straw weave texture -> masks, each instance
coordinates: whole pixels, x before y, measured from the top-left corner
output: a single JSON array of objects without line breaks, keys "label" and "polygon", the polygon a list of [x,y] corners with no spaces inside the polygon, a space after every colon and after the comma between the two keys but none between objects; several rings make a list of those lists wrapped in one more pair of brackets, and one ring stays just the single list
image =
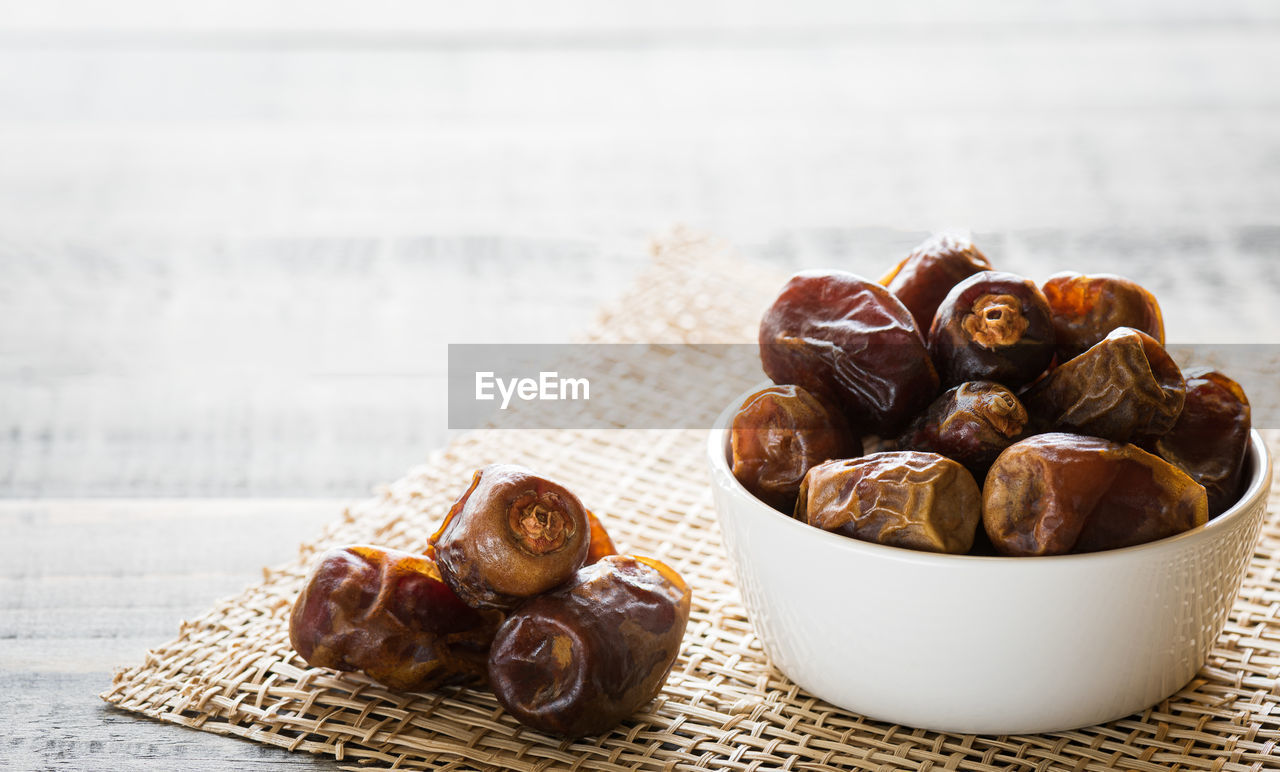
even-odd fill
[{"label": "straw weave texture", "polygon": [[[805,693],[768,664],[742,607],[720,545],[703,459],[704,431],[479,430],[463,436],[373,498],[348,510],[284,566],[264,571],[264,580],[180,627],[177,638],[149,652],[141,665],[119,671],[103,698],[113,705],[175,724],[334,757],[349,766],[418,769],[676,769],[915,770],[1259,770],[1280,768],[1280,519],[1270,510],[1238,600],[1205,668],[1176,695],[1139,715],[1084,730],[1033,736],[963,736],[888,725],[846,712]],[[660,697],[609,735],[564,742],[521,727],[482,689],[457,689],[421,694],[396,694],[357,674],[310,668],[289,649],[287,613],[313,557],[331,546],[359,542],[419,550],[476,467],[494,461],[517,461],[564,482],[602,517],[621,550],[657,556],[677,567],[695,590],[684,650]],[[655,248],[654,264],[627,295],[602,313],[588,340],[608,342],[714,343],[751,341],[761,312],[783,277],[736,262],[715,244],[677,235]],[[634,410],[658,413],[686,387],[654,376],[637,378]],[[713,347],[704,372],[717,373]]]}]

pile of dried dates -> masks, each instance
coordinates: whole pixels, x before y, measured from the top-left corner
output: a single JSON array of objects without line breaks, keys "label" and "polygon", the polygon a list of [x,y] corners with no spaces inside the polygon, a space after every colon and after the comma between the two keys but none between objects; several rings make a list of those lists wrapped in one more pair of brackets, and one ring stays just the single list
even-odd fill
[{"label": "pile of dried dates", "polygon": [[573,738],[606,731],[657,696],[678,655],[690,612],[690,591],[678,573],[653,558],[619,555],[600,521],[569,490],[518,465],[498,464],[480,468],[421,554],[360,545],[330,550],[320,557],[294,605],[290,619],[290,639],[295,650],[312,666],[362,672],[394,690],[419,691],[452,684],[487,683],[505,709],[523,724],[554,734]]},{"label": "pile of dried dates", "polygon": [[762,365],[775,384],[748,397],[733,418],[729,452],[734,476],[757,498],[807,524],[860,540],[935,552],[1033,556],[1099,551],[1149,542],[1193,528],[1228,509],[1239,497],[1250,434],[1250,406],[1239,384],[1215,369],[1180,370],[1165,349],[1162,313],[1154,296],[1135,282],[1115,275],[1060,273],[1041,284],[995,269],[967,237],[944,233],[923,243],[878,283],[842,271],[805,271],[790,278],[762,319],[759,337]]}]

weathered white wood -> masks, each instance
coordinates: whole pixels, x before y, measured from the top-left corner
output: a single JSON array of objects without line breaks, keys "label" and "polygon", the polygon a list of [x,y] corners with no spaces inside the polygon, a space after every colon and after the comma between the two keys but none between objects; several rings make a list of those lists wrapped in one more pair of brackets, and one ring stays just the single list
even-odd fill
[{"label": "weathered white wood", "polygon": [[773,34],[799,29],[811,34],[832,27],[869,24],[924,25],[1016,24],[1057,25],[1074,23],[1177,22],[1255,22],[1280,16],[1274,5],[1261,0],[1223,0],[1210,4],[1188,0],[1083,0],[1067,4],[1033,5],[996,0],[959,4],[938,0],[906,4],[878,3],[848,3],[837,0],[795,0],[782,4],[758,0],[739,0],[730,3],[658,0],[638,6],[626,0],[545,0],[534,5],[516,0],[481,0],[460,6],[450,3],[394,0],[231,0],[186,8],[154,0],[117,0],[108,8],[91,0],[48,0],[40,3],[9,3],[0,17],[0,28],[24,31],[77,31],[101,38],[103,32],[160,31],[166,33],[189,30],[203,33],[317,31],[340,33],[345,39],[370,30],[385,35],[404,32],[469,33],[487,36],[506,31],[560,35],[578,31],[598,36],[617,29],[667,35],[680,30],[693,30],[704,36],[717,31],[760,30]]},{"label": "weathered white wood", "polygon": [[52,244],[16,254],[0,245],[0,490],[5,495],[363,495],[375,484],[395,477],[446,440],[445,355],[447,342],[559,340],[589,320],[598,301],[617,293],[645,258],[641,245],[612,262],[596,262],[589,241],[476,238],[471,239],[250,241],[192,246],[187,242],[105,241],[93,246]]},{"label": "weathered white wood", "polygon": [[144,720],[107,707],[96,695],[109,686],[111,669],[138,661],[146,649],[172,638],[181,620],[200,614],[217,598],[233,594],[260,577],[260,568],[293,558],[297,545],[342,513],[342,500],[0,500],[0,626],[0,738],[0,768],[19,770],[54,769],[243,769],[255,766],[337,769],[329,762]]},{"label": "weathered white wood", "polygon": [[149,720],[105,706],[96,696],[108,674],[84,674],[14,673],[6,669],[0,672],[0,689],[5,695],[0,725],[5,737],[0,745],[0,763],[6,770],[65,770],[72,772],[93,769],[133,772],[180,769],[192,771],[274,769],[338,770],[342,767],[334,761],[232,738],[218,736]]},{"label": "weathered white wood", "polygon": [[335,499],[54,499],[28,500],[0,499],[0,589],[0,639],[35,637],[80,637],[151,634],[132,625],[88,627],[75,619],[120,613],[163,617],[169,631],[176,616],[200,612],[216,598],[236,592],[259,577],[261,568],[294,558],[299,543],[317,534],[322,525],[341,516],[345,502]]},{"label": "weathered white wood", "polygon": [[8,237],[162,233],[176,236],[470,234],[637,237],[680,220],[739,239],[767,238],[781,228],[881,225],[915,229],[956,223],[986,230],[1033,226],[1211,227],[1273,223],[1276,207],[1277,77],[1280,55],[1269,23],[1212,26],[1110,23],[1083,30],[1048,21],[1029,29],[992,22],[958,30],[945,24],[906,25],[902,34],[812,35],[788,42],[618,46],[604,37],[597,46],[550,45],[533,50],[505,45],[390,47],[63,48],[0,46],[0,232]]},{"label": "weathered white wood", "polygon": [[1172,339],[1276,341],[1280,225],[1280,52],[1269,27],[1116,25],[1091,33],[1048,25],[1010,35],[998,24],[966,35],[928,24],[908,35],[815,37],[811,46],[515,47],[473,45],[395,49],[0,49],[0,313],[0,489],[11,495],[355,495],[412,464],[446,438],[441,364],[446,342],[567,339],[642,266],[645,237],[677,222],[724,235],[750,255],[790,268],[832,264],[875,276],[905,252],[923,229],[970,226],[1001,265],[1041,278],[1057,269],[1114,270],[1140,278],[1160,294]]},{"label": "weathered white wood", "polygon": [[[643,263],[641,246],[613,260],[594,259],[589,242],[508,239],[239,241],[206,248],[175,247],[167,264],[163,242],[103,242],[87,248],[51,243],[38,252],[15,255],[0,245],[0,486],[5,495],[362,495],[374,485],[398,475],[447,439],[445,342],[558,341],[587,321],[597,300],[616,293]],[[1280,342],[1273,304],[1280,295],[1280,228],[1227,229],[1025,230],[976,234],[998,266],[1040,278],[1060,269],[1111,270],[1143,279],[1162,300],[1172,342]],[[875,276],[908,250],[921,233],[834,228],[782,230],[767,239],[742,245],[745,253],[775,262],[780,272],[827,264]]]}]

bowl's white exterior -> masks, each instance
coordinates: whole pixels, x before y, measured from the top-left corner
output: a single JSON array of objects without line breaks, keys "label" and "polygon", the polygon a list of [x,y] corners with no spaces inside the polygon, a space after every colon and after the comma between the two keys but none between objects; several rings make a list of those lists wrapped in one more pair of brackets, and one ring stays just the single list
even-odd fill
[{"label": "bowl's white exterior", "polygon": [[774,665],[803,688],[832,703],[873,718],[916,727],[963,733],[1009,734],[1065,730],[1112,720],[1146,708],[1183,687],[1202,665],[1224,622],[1259,534],[1271,478],[1271,459],[1256,430],[1250,448],[1251,480],[1241,502],[1206,525],[1158,542],[1100,553],[1037,558],[1006,558],[939,555],[866,543],[818,530],[777,512],[748,493],[732,475],[726,456],[726,431],[737,402],[722,414],[707,443],[714,495],[725,546],[750,619]]}]

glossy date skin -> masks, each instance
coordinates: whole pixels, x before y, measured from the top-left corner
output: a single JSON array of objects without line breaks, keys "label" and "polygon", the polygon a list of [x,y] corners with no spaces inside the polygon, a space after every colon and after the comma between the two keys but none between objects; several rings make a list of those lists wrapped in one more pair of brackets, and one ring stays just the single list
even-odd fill
[{"label": "glossy date skin", "polygon": [[805,478],[796,506],[795,517],[810,525],[859,540],[919,550],[957,554],[965,553],[972,547],[981,512],[979,487],[971,474],[958,462],[933,453],[906,451],[874,453],[859,459],[831,461],[813,468]]},{"label": "glossy date skin", "polygon": [[997,456],[1006,448],[1022,436],[1028,421],[1028,414],[1016,395],[1004,386],[990,381],[965,382],[950,389],[933,402],[894,443],[895,448],[937,453],[960,462],[978,479],[982,479]]},{"label": "glossy date skin", "polygon": [[660,691],[678,655],[689,616],[691,593],[678,573],[656,560],[615,554],[579,571],[567,586],[529,601],[506,620],[494,640],[488,666],[490,684],[501,705],[522,723],[548,733],[571,738],[605,732],[653,699]]},{"label": "glossy date skin", "polygon": [[511,464],[493,464],[476,471],[469,488],[454,504],[438,532],[431,537],[430,544],[445,582],[469,605],[479,608],[510,609],[527,599],[563,584],[585,563],[590,547],[591,530],[586,511],[576,496],[557,483],[538,476],[526,468]]},{"label": "glossy date skin", "polygon": [[943,386],[950,387],[967,381],[988,380],[1015,387],[1031,382],[1049,367],[1054,351],[1053,319],[1048,303],[1040,289],[1030,280],[1005,272],[986,271],[972,275],[954,286],[938,308],[928,335],[929,349]]},{"label": "glossy date skin", "polygon": [[424,556],[358,544],[328,551],[318,560],[290,614],[291,645],[310,665],[346,671],[361,671],[394,690],[421,691],[442,685],[485,680],[488,648],[502,618],[500,613],[481,611],[469,607],[444,583],[434,562]]},{"label": "glossy date skin", "polygon": [[769,387],[753,394],[746,399],[732,421],[730,435],[731,465],[734,476],[755,496],[783,512],[791,513],[803,478],[810,468],[833,458],[844,458],[861,455],[861,440],[849,430],[842,416],[802,387],[786,385]]},{"label": "glossy date skin", "polygon": [[939,381],[908,309],[884,287],[843,271],[805,271],[792,277],[763,317],[759,337],[762,365],[767,375],[778,385],[796,384],[838,406],[857,432],[892,434],[936,395]]},{"label": "glossy date skin", "polygon": [[1221,372],[1206,367],[1185,371],[1186,397],[1182,411],[1173,428],[1153,443],[1155,452],[1187,473],[1208,491],[1209,517],[1215,517],[1230,507],[1239,498],[1246,455],[1250,440],[1251,410],[1247,397],[1239,384]]},{"label": "glossy date skin", "polygon": [[1152,293],[1129,279],[1111,274],[1095,274],[1085,275],[1073,272],[1062,272],[1050,277],[1043,286],[1043,291],[1052,309],[1059,361],[1065,361],[1078,355],[1104,339],[1112,331],[1120,327],[1127,327],[1143,331],[1163,345],[1165,341],[1163,318],[1158,302]]},{"label": "glossy date skin", "polygon": [[923,336],[929,330],[937,309],[952,287],[972,274],[992,269],[989,261],[977,248],[968,236],[954,233],[942,233],[931,237],[917,247],[879,282],[891,292],[905,305],[912,315],[917,329]]},{"label": "glossy date skin", "polygon": [[1034,436],[1016,443],[999,456],[987,476],[983,492],[983,526],[998,553],[1009,556],[1036,556],[1098,551],[1126,547],[1171,536],[1207,522],[1208,507],[1205,489],[1174,465],[1133,445],[1067,433],[1051,433]]},{"label": "glossy date skin", "polygon": [[1172,429],[1183,408],[1186,388],[1181,372],[1162,345],[1145,333],[1128,328],[1119,328],[1082,354],[1061,364],[1023,395],[1023,402],[1037,425],[1047,429],[1090,435],[1120,442],[1130,442],[1145,436],[1160,436]]}]

